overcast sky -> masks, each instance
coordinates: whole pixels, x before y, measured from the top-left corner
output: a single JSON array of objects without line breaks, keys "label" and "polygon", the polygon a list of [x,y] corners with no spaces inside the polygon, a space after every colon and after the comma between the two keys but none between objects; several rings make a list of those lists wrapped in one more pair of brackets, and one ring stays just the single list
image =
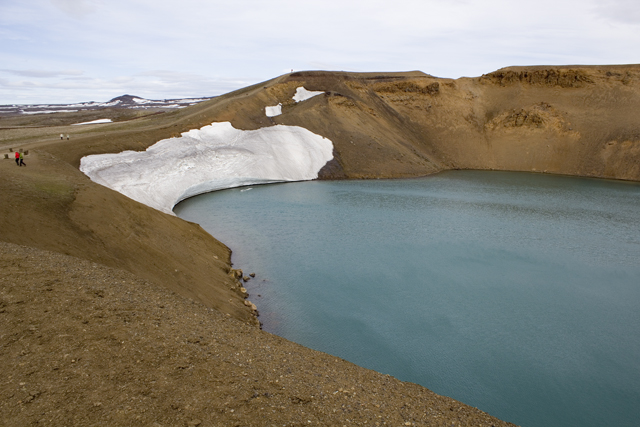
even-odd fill
[{"label": "overcast sky", "polygon": [[82,0],[0,0],[0,104],[25,103],[64,103],[84,101],[106,101],[119,95],[130,94],[150,99],[214,96],[296,70],[402,71],[417,70],[442,77],[478,76],[509,65],[614,64],[640,63],[640,0],[541,0],[535,1],[491,0]]}]

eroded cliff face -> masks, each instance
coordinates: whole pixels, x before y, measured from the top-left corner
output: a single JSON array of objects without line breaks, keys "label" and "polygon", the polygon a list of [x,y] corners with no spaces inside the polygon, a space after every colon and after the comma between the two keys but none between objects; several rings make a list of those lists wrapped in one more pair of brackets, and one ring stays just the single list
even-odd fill
[{"label": "eroded cliff face", "polygon": [[640,119],[636,112],[640,104],[639,90],[640,76],[638,66],[569,68],[571,69],[530,70],[508,69],[494,73],[504,76],[517,75],[519,80],[506,84],[504,78],[496,81],[494,77],[482,77],[478,80],[485,88],[486,110],[490,113],[484,127],[484,140],[491,145],[491,160],[483,156],[482,160],[493,161],[492,167],[501,169],[543,171],[555,173],[620,179],[639,180]]},{"label": "eroded cliff face", "polygon": [[542,86],[551,87],[559,86],[565,88],[571,88],[584,87],[585,84],[594,83],[585,70],[581,69],[555,69],[526,70],[504,69],[484,75],[483,78],[488,79],[503,86],[519,83]]}]

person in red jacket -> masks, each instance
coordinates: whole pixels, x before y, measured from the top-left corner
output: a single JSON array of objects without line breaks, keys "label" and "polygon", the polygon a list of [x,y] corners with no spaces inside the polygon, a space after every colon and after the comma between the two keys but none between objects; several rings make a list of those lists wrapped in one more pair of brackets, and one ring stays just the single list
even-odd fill
[{"label": "person in red jacket", "polygon": [[20,166],[20,156],[18,151],[16,151],[15,154],[15,160],[17,165]]}]

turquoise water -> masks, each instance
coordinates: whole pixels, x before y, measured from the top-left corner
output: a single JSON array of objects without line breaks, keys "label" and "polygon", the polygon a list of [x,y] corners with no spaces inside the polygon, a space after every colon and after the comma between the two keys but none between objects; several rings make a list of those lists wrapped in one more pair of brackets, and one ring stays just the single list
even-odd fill
[{"label": "turquoise water", "polygon": [[247,285],[251,300],[257,304],[265,330],[403,380],[414,382],[522,426],[638,426],[640,415],[640,184],[522,173],[453,171],[421,179],[290,183],[220,191],[185,200],[174,209],[178,216],[198,223],[233,249],[234,266],[257,274]]}]

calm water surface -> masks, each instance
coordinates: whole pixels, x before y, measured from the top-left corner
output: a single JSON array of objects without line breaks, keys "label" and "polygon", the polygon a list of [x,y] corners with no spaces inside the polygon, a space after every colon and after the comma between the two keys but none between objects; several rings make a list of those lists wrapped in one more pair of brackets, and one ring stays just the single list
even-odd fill
[{"label": "calm water surface", "polygon": [[233,249],[234,266],[258,274],[248,285],[251,300],[257,304],[264,329],[304,345],[429,388],[522,426],[640,426],[640,184],[520,173],[456,171],[421,179],[290,183],[222,191],[191,198],[174,208],[178,216],[198,223]]}]

